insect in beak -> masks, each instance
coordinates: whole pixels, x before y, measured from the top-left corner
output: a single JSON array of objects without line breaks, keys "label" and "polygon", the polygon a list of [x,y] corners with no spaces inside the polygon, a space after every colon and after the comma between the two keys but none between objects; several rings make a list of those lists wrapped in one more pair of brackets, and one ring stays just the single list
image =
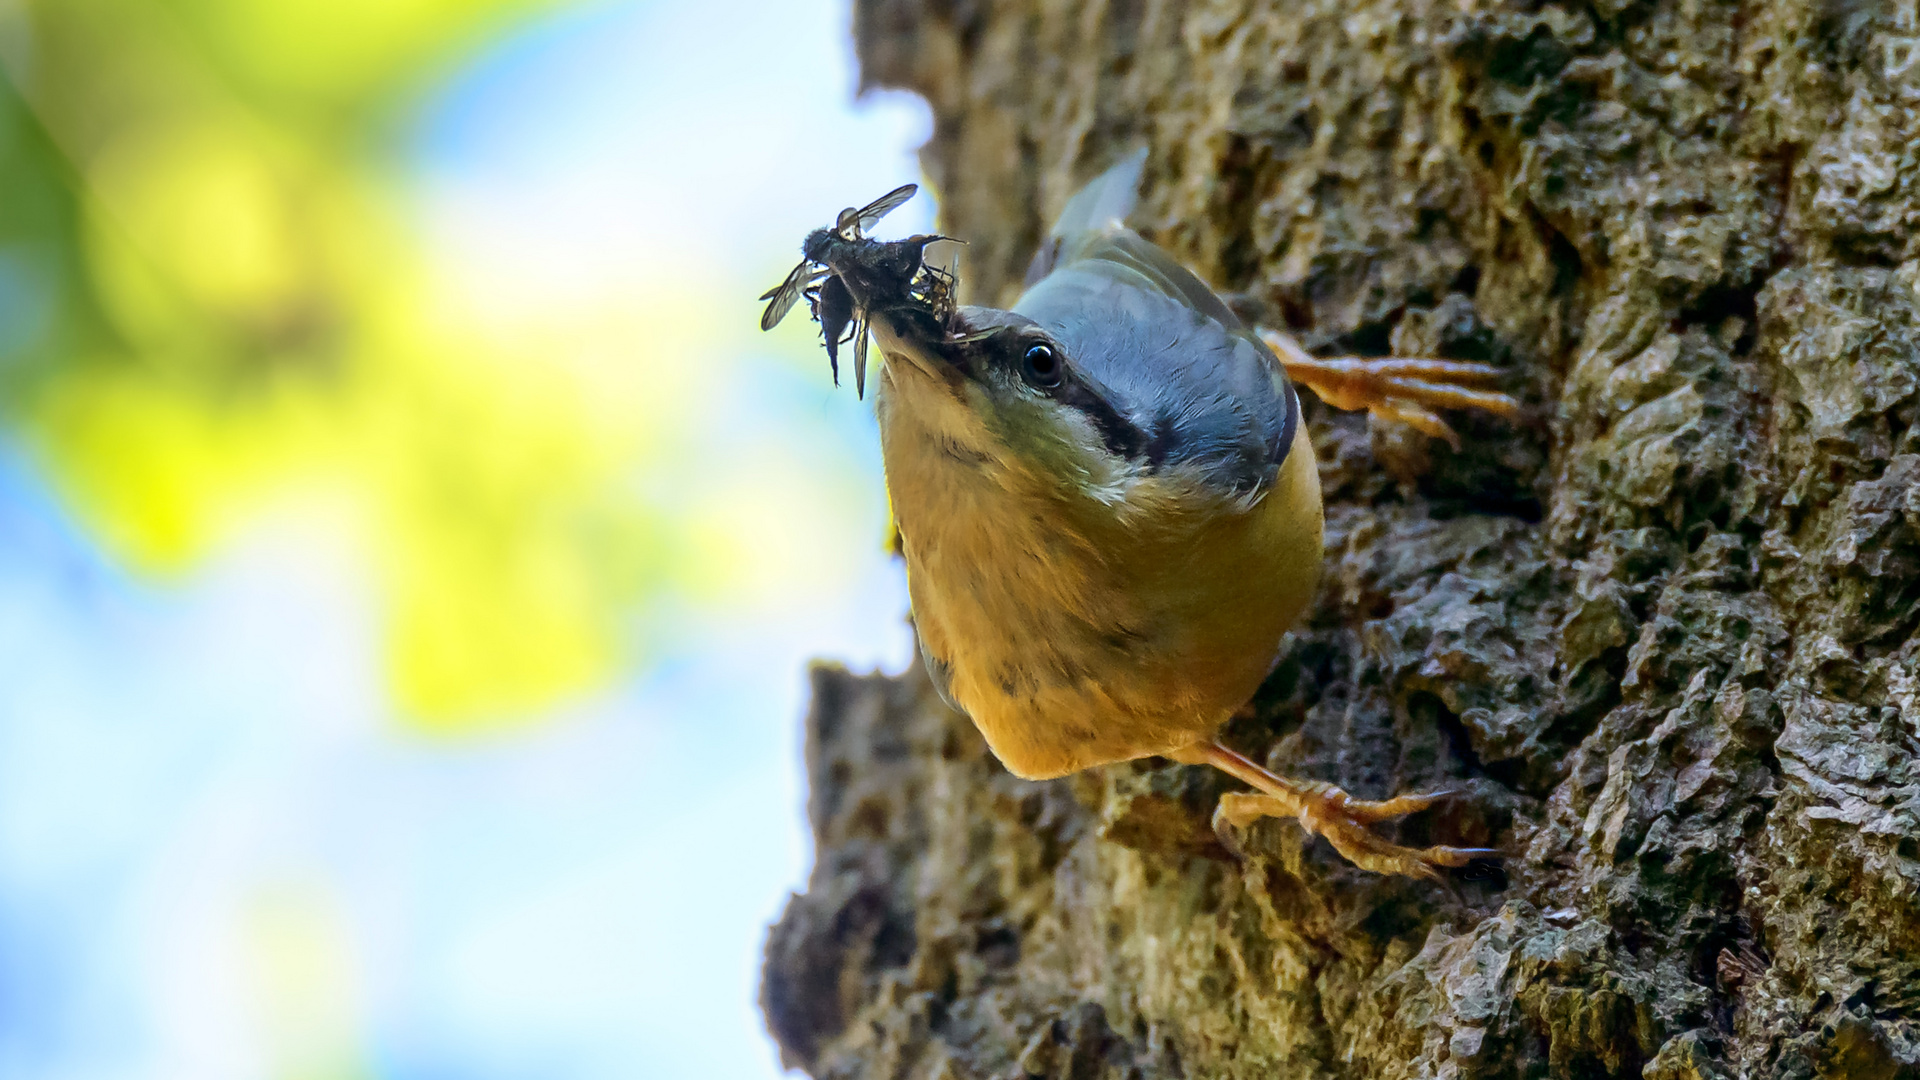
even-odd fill
[{"label": "insect in beak", "polygon": [[929,318],[943,325],[953,315],[954,272],[926,262],[925,249],[934,242],[953,238],[924,234],[897,241],[882,242],[870,239],[865,232],[918,191],[915,184],[902,185],[864,207],[850,207],[841,211],[832,227],[815,230],[803,244],[803,258],[782,283],[760,296],[768,302],[760,320],[763,331],[778,324],[803,295],[808,299],[813,319],[820,325],[834,380],[838,386],[839,348],[852,340],[856,393],[863,399],[872,320],[877,316],[916,322]]}]

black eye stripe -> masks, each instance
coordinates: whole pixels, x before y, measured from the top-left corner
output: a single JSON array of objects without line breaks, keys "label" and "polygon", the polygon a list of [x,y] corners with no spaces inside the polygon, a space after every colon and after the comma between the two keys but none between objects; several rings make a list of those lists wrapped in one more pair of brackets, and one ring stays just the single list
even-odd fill
[{"label": "black eye stripe", "polygon": [[[1024,381],[1043,390],[1056,401],[1081,413],[1099,434],[1106,450],[1114,455],[1130,459],[1141,459],[1145,454],[1149,439],[1147,433],[1120,412],[1106,399],[1073,374],[1057,345],[1045,338],[1027,337],[1016,342],[1010,353]],[[1033,353],[1043,350],[1051,362],[1051,378],[1037,380]]]},{"label": "black eye stripe", "polygon": [[1053,393],[1055,400],[1083,414],[1099,433],[1108,452],[1129,459],[1138,459],[1144,455],[1148,440],[1146,433],[1112,406],[1106,399],[1077,380],[1067,380]]}]

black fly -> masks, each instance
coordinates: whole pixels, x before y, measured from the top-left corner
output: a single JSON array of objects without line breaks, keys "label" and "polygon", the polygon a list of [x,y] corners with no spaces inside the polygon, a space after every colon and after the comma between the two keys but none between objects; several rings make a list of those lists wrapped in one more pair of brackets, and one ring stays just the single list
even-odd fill
[{"label": "black fly", "polygon": [[810,296],[814,319],[820,325],[835,384],[838,385],[838,347],[847,341],[850,330],[856,332],[864,328],[854,325],[857,312],[852,295],[840,277],[829,273]]},{"label": "black fly", "polygon": [[819,265],[826,241],[831,237],[850,242],[863,239],[866,231],[886,215],[910,199],[918,190],[916,184],[909,183],[897,188],[864,207],[858,208],[849,207],[841,211],[833,227],[815,230],[803,245],[803,259],[780,285],[762,295],[760,299],[770,301],[763,313],[760,325],[763,330],[769,330],[780,322],[803,293],[807,293],[818,280],[832,272]]},{"label": "black fly", "polygon": [[869,317],[877,307],[930,303],[938,309],[951,309],[952,279],[945,271],[924,264],[924,247],[945,237],[926,235],[885,243],[867,239],[866,231],[917,192],[916,184],[904,184],[864,207],[843,209],[834,226],[817,229],[803,243],[803,259],[782,283],[759,297],[768,302],[759,323],[764,331],[778,324],[803,294],[808,298],[813,318],[821,327],[836,386],[838,382],[838,348],[852,338],[857,392],[863,397]]}]

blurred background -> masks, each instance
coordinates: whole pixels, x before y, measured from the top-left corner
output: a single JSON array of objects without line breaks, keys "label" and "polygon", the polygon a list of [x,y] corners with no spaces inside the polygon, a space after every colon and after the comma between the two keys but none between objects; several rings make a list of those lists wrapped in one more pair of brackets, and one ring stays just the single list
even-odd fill
[{"label": "blurred background", "polygon": [[[816,655],[898,670],[910,651],[902,574],[882,554],[884,507],[870,407],[833,388],[805,310],[762,336],[755,297],[793,266],[804,232],[910,178],[929,121],[915,100],[855,96],[845,0],[0,0],[0,1076],[43,1078],[706,1078],[780,1075],[754,1003],[763,929],[807,871],[800,752],[806,659]],[[930,228],[925,194],[884,223],[882,236]]]}]

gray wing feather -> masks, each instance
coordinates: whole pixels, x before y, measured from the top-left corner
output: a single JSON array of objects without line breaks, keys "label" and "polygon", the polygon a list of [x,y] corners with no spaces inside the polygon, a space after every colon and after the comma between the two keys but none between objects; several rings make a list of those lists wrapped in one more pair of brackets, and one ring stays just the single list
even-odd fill
[{"label": "gray wing feather", "polygon": [[1123,225],[1137,203],[1139,183],[1147,156],[1147,148],[1141,147],[1120,160],[1074,195],[1065,206],[1050,231],[1050,236],[1061,239],[1100,232],[1114,225]]}]

